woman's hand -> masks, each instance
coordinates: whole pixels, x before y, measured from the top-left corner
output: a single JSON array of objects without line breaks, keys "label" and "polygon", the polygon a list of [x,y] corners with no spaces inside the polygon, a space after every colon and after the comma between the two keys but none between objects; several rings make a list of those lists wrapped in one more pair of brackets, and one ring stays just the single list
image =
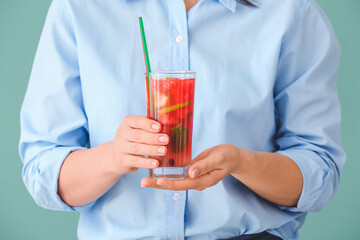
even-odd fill
[{"label": "woman's hand", "polygon": [[61,168],[58,181],[58,192],[63,201],[72,206],[80,206],[85,205],[94,201],[100,197],[106,192],[121,178],[123,174],[136,171],[139,168],[154,168],[158,167],[159,163],[156,159],[146,158],[143,155],[152,156],[161,156],[166,154],[166,146],[170,138],[165,134],[159,133],[161,129],[160,123],[141,116],[126,116],[123,120],[116,132],[115,140],[87,149],[79,150],[71,152],[66,158]]},{"label": "woman's hand", "polygon": [[169,143],[169,137],[165,134],[159,133],[161,129],[161,124],[158,122],[142,116],[125,116],[116,133],[115,141],[113,143],[113,152],[114,157],[112,161],[113,163],[113,168],[119,170],[120,175],[125,173],[134,172],[139,168],[146,168],[153,169],[159,166],[159,160],[143,157],[146,156],[164,156],[167,151],[166,145]]},{"label": "woman's hand", "polygon": [[164,178],[161,178],[157,180],[152,178],[143,178],[141,183],[143,187],[150,187],[169,190],[178,191],[193,189],[200,191],[215,185],[220,181],[230,174],[237,171],[241,157],[241,153],[240,149],[233,145],[229,144],[223,144],[208,149],[199,154],[196,158],[193,159],[191,167],[189,169],[189,178],[184,180],[172,180]]},{"label": "woman's hand", "polygon": [[141,182],[142,187],[150,187],[168,190],[179,191],[193,189],[200,191],[215,185],[230,174],[260,196],[269,201],[284,206],[293,207],[297,205],[303,186],[303,179],[302,174],[298,166],[293,160],[286,156],[276,153],[249,151],[230,144],[223,144],[208,149],[198,155],[192,162],[189,172],[190,178],[183,180],[172,180],[164,178],[157,179],[147,178],[143,178]]}]

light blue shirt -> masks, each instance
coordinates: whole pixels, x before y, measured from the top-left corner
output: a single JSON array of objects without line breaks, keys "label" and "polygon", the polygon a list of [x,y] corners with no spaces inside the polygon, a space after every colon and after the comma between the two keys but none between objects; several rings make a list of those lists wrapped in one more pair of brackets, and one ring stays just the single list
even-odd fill
[{"label": "light blue shirt", "polygon": [[[21,129],[20,152],[24,165],[22,175],[27,188],[38,205],[49,209],[81,211],[77,237],[84,240],[115,239],[217,239],[267,231],[284,239],[298,239],[298,230],[304,222],[307,212],[321,210],[336,192],[345,158],[340,139],[340,110],[336,86],[336,79],[340,56],[339,46],[329,21],[314,0],[258,0],[259,8],[250,8],[230,0],[202,0],[186,14],[183,0],[54,0],[49,11],[36,55],[31,76],[21,112]],[[144,169],[124,175],[106,194],[87,206],[71,207],[64,203],[57,193],[58,174],[63,161],[71,151],[91,147],[114,140],[115,132],[126,115],[146,115],[145,82],[144,76],[145,68],[138,20],[138,16],[143,16],[147,38],[152,70],[191,70],[197,73],[194,113],[193,158],[202,151],[217,144],[228,143],[253,151],[277,152],[293,159],[303,174],[303,189],[297,206],[290,208],[273,204],[261,198],[232,176],[227,177],[216,185],[201,192],[192,190],[177,192],[140,188],[140,180],[148,175],[148,170]]]}]

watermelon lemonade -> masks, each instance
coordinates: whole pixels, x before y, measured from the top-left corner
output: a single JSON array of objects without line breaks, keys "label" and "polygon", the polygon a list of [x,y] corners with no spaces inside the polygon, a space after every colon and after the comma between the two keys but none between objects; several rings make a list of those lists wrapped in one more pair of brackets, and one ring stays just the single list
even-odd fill
[{"label": "watermelon lemonade", "polygon": [[164,177],[172,179],[184,179],[188,177],[187,171],[190,165],[191,159],[193,120],[194,98],[195,76],[195,72],[153,72],[145,75],[149,78],[151,90],[147,84],[147,117],[159,121],[162,126],[161,133],[165,133],[170,137],[170,141],[167,147],[167,155],[160,157],[151,157],[159,160],[160,164],[158,168],[150,171],[150,177],[157,178]]}]

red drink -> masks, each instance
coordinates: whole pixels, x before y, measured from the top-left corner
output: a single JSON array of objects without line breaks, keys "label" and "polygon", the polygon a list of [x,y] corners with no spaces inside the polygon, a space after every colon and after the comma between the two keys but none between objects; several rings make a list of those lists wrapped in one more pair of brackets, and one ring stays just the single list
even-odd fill
[{"label": "red drink", "polygon": [[161,132],[167,134],[170,138],[170,142],[167,146],[167,154],[163,157],[153,157],[160,161],[160,165],[158,169],[150,170],[150,176],[155,178],[164,177],[175,179],[183,179],[187,177],[187,171],[191,161],[192,138],[193,120],[194,98],[195,73],[189,72],[180,72],[178,73],[153,73],[149,74],[149,78],[152,92],[148,92],[147,110],[148,108],[148,117],[157,120],[162,124],[162,128]]}]

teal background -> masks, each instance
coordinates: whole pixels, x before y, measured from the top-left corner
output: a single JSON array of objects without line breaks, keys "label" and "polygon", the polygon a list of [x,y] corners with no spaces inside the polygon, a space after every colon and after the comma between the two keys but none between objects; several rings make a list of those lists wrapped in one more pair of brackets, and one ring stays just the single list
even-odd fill
[{"label": "teal background", "polygon": [[[24,239],[33,240],[66,240],[76,239],[77,220],[79,215],[75,213],[49,211],[41,208],[36,205],[26,190],[21,178],[21,172],[22,164],[19,158],[17,148],[19,136],[19,111],[25,92],[34,56],[47,11],[51,0],[0,0],[0,144],[0,239],[7,240],[20,240]],[[339,190],[336,196],[324,210],[318,213],[311,213],[300,233],[300,240],[351,240],[360,239],[360,160],[358,156],[360,129],[360,100],[359,96],[360,88],[360,12],[360,0],[318,0],[332,23],[342,47],[342,59],[338,81],[338,89],[342,107],[342,118],[343,144],[348,156]]]}]

